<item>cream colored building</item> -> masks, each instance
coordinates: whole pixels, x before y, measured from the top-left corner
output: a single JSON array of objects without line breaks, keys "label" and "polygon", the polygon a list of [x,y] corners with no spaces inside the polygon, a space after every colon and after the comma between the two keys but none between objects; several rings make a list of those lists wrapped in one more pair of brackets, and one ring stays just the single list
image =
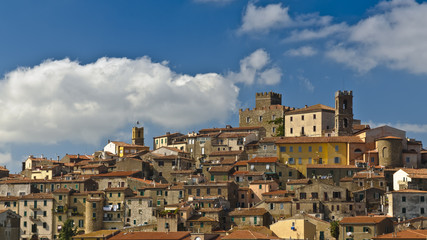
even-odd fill
[{"label": "cream colored building", "polygon": [[312,137],[321,136],[325,136],[328,132],[331,133],[334,127],[335,109],[321,104],[311,106],[307,106],[304,108],[293,110],[285,113],[285,137],[302,136],[308,136]]},{"label": "cream colored building", "polygon": [[270,229],[280,238],[285,239],[318,239],[320,238],[315,238],[316,234],[316,225],[310,222],[305,220],[304,218],[300,219],[294,219],[290,218],[288,219],[282,220],[270,225]]},{"label": "cream colored building", "polygon": [[127,202],[125,211],[126,217],[126,226],[130,226],[132,227],[146,225],[151,224],[156,222],[156,218],[153,207],[153,203],[152,198],[148,197],[140,196],[130,197],[126,198],[126,202]]},{"label": "cream colored building", "polygon": [[39,239],[45,238],[48,239],[53,239],[53,210],[54,206],[53,201],[53,194],[49,193],[34,193],[21,197],[18,202],[19,206],[18,214],[21,216],[21,239],[30,239],[35,233]]}]

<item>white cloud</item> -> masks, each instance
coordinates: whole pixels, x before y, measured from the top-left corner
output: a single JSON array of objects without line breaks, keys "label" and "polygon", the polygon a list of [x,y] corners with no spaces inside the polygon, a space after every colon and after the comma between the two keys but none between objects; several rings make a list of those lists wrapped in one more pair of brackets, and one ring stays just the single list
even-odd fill
[{"label": "white cloud", "polygon": [[255,82],[263,84],[272,85],[279,83],[282,75],[281,71],[278,67],[266,68],[270,61],[270,57],[266,51],[262,49],[258,49],[248,56],[240,61],[240,72],[230,72],[227,76],[227,78],[237,83],[241,82],[250,85],[255,83]]},{"label": "white cloud", "polygon": [[[50,144],[66,140],[96,144],[101,138],[115,133],[126,124],[137,120],[151,122],[157,125],[180,128],[197,124],[212,120],[225,121],[230,112],[236,110],[238,90],[235,83],[216,73],[198,74],[194,76],[180,74],[173,72],[166,64],[152,62],[147,56],[134,60],[123,58],[102,58],[93,63],[83,65],[69,59],[57,60],[49,60],[30,68],[19,68],[7,74],[0,82],[0,143],[43,143]],[[254,59],[252,64],[256,66],[264,64]]]},{"label": "white cloud", "polygon": [[247,6],[244,14],[242,20],[242,24],[238,31],[240,33],[257,32],[261,32],[263,33],[268,32],[273,29],[277,29],[291,27],[318,26],[329,25],[333,17],[327,16],[320,16],[316,13],[300,15],[296,15],[294,19],[292,19],[288,12],[289,12],[289,7],[282,7],[282,3],[276,4],[270,4],[263,7],[259,7],[255,6],[251,1]]},{"label": "white cloud", "polygon": [[302,46],[302,47],[295,49],[291,49],[285,52],[285,55],[294,56],[302,56],[306,57],[315,55],[317,54],[317,50],[310,46]]},{"label": "white cloud", "polygon": [[384,65],[394,69],[402,69],[413,73],[426,74],[427,70],[426,64],[427,60],[427,33],[426,29],[427,21],[427,3],[419,3],[409,0],[397,0],[388,2],[382,2],[377,6],[375,14],[367,18],[362,20],[353,26],[349,27],[347,36],[338,44],[332,47],[326,55],[337,61],[348,65],[362,72],[367,71],[379,65]]},{"label": "white cloud", "polygon": [[270,4],[264,7],[257,7],[252,3],[248,3],[247,7],[242,20],[242,25],[238,32],[261,32],[268,31],[273,28],[280,28],[289,26],[294,23],[288,14],[288,8],[284,7],[280,4]]},{"label": "white cloud", "polygon": [[292,42],[305,41],[325,38],[330,36],[333,35],[344,32],[348,30],[348,26],[344,23],[340,23],[322,27],[323,28],[312,30],[314,29],[308,29],[298,30],[292,31],[291,35],[284,40],[286,42]]},{"label": "white cloud", "polygon": [[311,83],[309,79],[301,76],[299,76],[298,79],[301,85],[305,88],[310,92],[314,92],[314,87],[312,83]]}]

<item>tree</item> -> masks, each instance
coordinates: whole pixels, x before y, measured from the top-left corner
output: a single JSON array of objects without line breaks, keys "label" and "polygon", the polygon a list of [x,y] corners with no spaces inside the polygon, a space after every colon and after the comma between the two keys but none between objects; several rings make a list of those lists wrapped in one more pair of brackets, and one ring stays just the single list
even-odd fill
[{"label": "tree", "polygon": [[62,228],[59,234],[59,239],[62,240],[71,240],[73,236],[75,236],[77,233],[77,227],[75,227],[73,228],[74,223],[71,219],[67,219],[62,227]]},{"label": "tree", "polygon": [[336,239],[338,239],[339,235],[339,222],[337,221],[332,221],[330,224],[330,230],[331,236],[335,238]]},{"label": "tree", "polygon": [[279,117],[274,120],[269,121],[269,124],[273,124],[278,125],[276,132],[277,132],[276,136],[284,136],[284,121],[283,117]]}]

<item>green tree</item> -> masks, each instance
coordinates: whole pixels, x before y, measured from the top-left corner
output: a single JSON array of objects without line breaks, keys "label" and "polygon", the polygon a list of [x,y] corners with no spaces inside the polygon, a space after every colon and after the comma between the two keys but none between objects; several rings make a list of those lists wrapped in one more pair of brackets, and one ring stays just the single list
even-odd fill
[{"label": "green tree", "polygon": [[340,230],[339,229],[339,222],[337,221],[332,221],[330,224],[330,230],[331,236],[335,238],[336,239],[338,239]]},{"label": "green tree", "polygon": [[283,117],[279,117],[274,120],[269,121],[269,124],[273,124],[278,125],[276,132],[277,132],[276,136],[284,136],[284,121]]},{"label": "green tree", "polygon": [[77,233],[77,227],[75,227],[73,228],[74,223],[71,219],[67,219],[62,227],[62,228],[59,234],[59,239],[62,240],[71,240],[73,236],[75,236]]}]

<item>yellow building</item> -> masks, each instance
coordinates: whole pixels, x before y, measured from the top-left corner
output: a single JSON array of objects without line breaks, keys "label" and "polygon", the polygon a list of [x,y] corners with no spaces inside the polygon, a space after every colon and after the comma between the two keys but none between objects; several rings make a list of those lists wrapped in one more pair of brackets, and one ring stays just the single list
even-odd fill
[{"label": "yellow building", "polygon": [[287,165],[295,168],[305,176],[306,176],[306,168],[308,164],[320,164],[343,165],[349,165],[354,163],[354,156],[355,152],[363,151],[359,149],[364,147],[364,142],[359,137],[353,136],[338,136],[334,137],[286,137],[276,141],[277,149],[277,155],[280,161]]}]

